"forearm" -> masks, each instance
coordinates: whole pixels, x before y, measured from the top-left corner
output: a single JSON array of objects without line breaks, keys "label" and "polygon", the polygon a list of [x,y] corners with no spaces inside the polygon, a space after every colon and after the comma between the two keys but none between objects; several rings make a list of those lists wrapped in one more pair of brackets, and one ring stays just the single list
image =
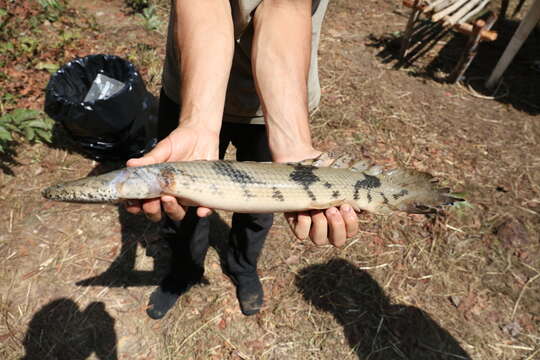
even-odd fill
[{"label": "forearm", "polygon": [[175,5],[175,38],[180,54],[180,78],[181,82],[180,97],[181,106],[180,123],[184,126],[192,126],[203,127],[212,133],[219,134],[222,120],[225,97],[232,61],[234,46],[233,26],[230,6],[228,0],[176,0]]},{"label": "forearm", "polygon": [[266,0],[260,5],[255,14],[254,21],[255,30],[252,53],[252,65],[258,93],[262,103],[269,139],[269,144],[275,161],[293,161],[316,156],[320,153],[313,149],[309,127],[309,119],[307,93],[307,85],[310,62],[311,40],[311,0]]}]

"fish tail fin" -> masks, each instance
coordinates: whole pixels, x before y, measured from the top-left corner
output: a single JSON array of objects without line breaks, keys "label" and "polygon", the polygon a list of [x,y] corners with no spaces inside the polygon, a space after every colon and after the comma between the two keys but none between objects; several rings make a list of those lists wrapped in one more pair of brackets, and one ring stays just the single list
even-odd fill
[{"label": "fish tail fin", "polygon": [[382,173],[381,178],[384,188],[386,208],[387,212],[394,210],[404,211],[408,213],[421,214],[435,213],[443,206],[452,204],[464,200],[456,195],[452,194],[449,188],[440,187],[437,180],[431,174],[411,169],[394,169]]}]

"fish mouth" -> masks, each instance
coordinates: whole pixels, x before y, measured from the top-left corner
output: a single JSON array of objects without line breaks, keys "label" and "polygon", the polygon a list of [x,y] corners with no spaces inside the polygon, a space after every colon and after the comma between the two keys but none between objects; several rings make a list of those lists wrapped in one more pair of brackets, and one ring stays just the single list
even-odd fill
[{"label": "fish mouth", "polygon": [[60,184],[57,185],[49,186],[41,191],[41,195],[46,199],[51,200],[59,200],[60,196],[62,185]]}]

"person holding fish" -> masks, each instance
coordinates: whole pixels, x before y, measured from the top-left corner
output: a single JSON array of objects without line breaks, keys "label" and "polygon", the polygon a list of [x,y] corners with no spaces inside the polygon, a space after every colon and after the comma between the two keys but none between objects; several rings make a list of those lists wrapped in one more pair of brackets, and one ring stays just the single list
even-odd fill
[{"label": "person holding fish", "polygon": [[[313,147],[309,127],[309,113],[319,105],[320,91],[317,66],[317,49],[323,19],[329,0],[177,0],[172,2],[159,112],[159,144],[142,158],[128,160],[127,166],[140,166],[172,161],[213,160],[223,157],[229,144],[234,144],[238,161],[296,162],[319,157],[322,153]],[[209,245],[209,222],[207,217],[213,210],[202,207],[183,207],[172,195],[143,201],[130,200],[125,207],[132,214],[144,213],[151,221],[163,221],[162,234],[169,241],[172,251],[172,262],[170,271],[150,297],[148,315],[156,320],[163,317],[174,305],[181,295],[203,280],[204,261]],[[257,273],[257,261],[273,220],[272,214],[235,214],[232,218],[228,252],[225,257],[224,270],[237,287],[237,294],[242,312],[246,315],[258,314],[263,302],[263,289]],[[318,245],[331,244],[340,247],[358,231],[357,215],[350,205],[344,204],[339,207],[285,215],[295,235],[299,239],[309,239]]]}]

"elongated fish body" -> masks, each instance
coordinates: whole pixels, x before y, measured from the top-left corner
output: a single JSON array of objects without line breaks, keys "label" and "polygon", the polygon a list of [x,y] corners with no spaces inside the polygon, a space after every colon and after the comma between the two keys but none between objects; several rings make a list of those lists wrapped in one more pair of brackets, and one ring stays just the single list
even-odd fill
[{"label": "elongated fish body", "polygon": [[388,213],[396,210],[418,213],[432,212],[435,208],[457,200],[448,193],[448,189],[439,189],[431,175],[413,170],[398,169],[383,172],[367,169],[359,170],[312,166],[297,163],[285,164],[224,161],[190,161],[188,162],[164,163],[146,166],[126,168],[94,177],[89,177],[52,186],[43,191],[43,197],[53,200],[72,202],[115,202],[127,199],[147,199],[167,195],[176,196],[183,205],[198,205],[242,213],[294,212],[312,209],[322,209],[348,203],[357,211],[364,210],[376,213]]}]

